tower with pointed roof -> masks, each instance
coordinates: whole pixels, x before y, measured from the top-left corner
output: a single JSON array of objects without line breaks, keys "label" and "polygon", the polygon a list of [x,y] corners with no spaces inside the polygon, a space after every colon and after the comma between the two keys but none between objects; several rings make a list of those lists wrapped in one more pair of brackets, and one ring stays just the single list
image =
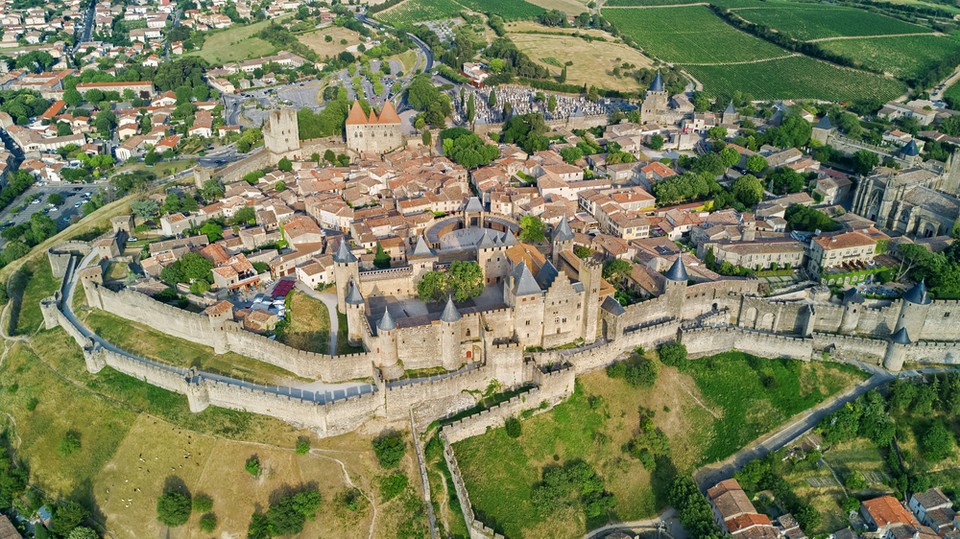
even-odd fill
[{"label": "tower with pointed roof", "polygon": [[366,310],[365,302],[356,283],[351,281],[349,285],[349,291],[345,299],[348,335],[348,342],[355,346],[361,344],[363,337],[363,320]]},{"label": "tower with pointed roof", "polygon": [[923,338],[922,332],[932,300],[924,281],[922,279],[901,297],[901,306],[894,333],[905,330],[912,339],[919,340]]},{"label": "tower with pointed roof", "polygon": [[462,326],[461,322],[462,318],[453,301],[452,296],[449,296],[447,302],[439,320],[440,324],[440,349],[442,366],[447,370],[457,370],[462,364],[462,354],[461,350],[462,336]]},{"label": "tower with pointed roof", "polygon": [[883,367],[891,371],[901,371],[907,355],[907,350],[912,343],[909,332],[906,328],[900,328],[890,337],[884,357],[883,362]]},{"label": "tower with pointed roof", "polygon": [[359,101],[354,101],[345,123],[345,133],[347,148],[359,153],[367,152],[381,154],[389,152],[403,146],[402,122],[393,104],[388,99],[385,103],[378,116],[372,109],[368,115],[364,113]]},{"label": "tower with pointed roof", "polygon": [[682,259],[682,255],[678,255],[674,262],[664,275],[665,278],[663,296],[667,302],[666,307],[666,312],[679,318],[683,312],[683,308],[686,298],[686,290],[689,277]]},{"label": "tower with pointed roof", "polygon": [[408,265],[413,268],[413,282],[416,283],[420,281],[426,273],[433,271],[435,263],[439,261],[437,253],[432,249],[423,235],[418,235],[415,240],[412,248],[407,256]]},{"label": "tower with pointed roof", "polygon": [[[389,306],[386,306],[383,314],[377,324],[377,342],[380,359],[380,368],[389,371],[396,371],[399,360],[398,354],[397,331],[397,326],[395,321],[389,311]],[[395,372],[389,373],[386,375],[390,378],[398,377]]]},{"label": "tower with pointed roof", "polygon": [[847,334],[851,334],[855,332],[859,322],[861,312],[865,299],[856,288],[851,288],[845,292],[842,300],[843,310],[841,317],[840,329],[840,333]]},{"label": "tower with pointed roof", "polygon": [[560,254],[564,251],[569,250],[573,248],[574,233],[572,231],[566,218],[563,218],[559,224],[554,229],[552,233],[551,240],[552,249],[551,256],[551,260],[554,266],[559,266]]},{"label": "tower with pointed roof", "polygon": [[506,304],[512,308],[514,318],[515,338],[523,347],[541,345],[544,314],[544,297],[543,292],[526,261],[521,261],[511,271],[504,284],[504,299]]},{"label": "tower with pointed roof", "polygon": [[338,301],[337,305],[339,311],[346,314],[346,298],[350,291],[351,282],[359,286],[359,265],[358,260],[354,254],[350,250],[346,236],[341,236],[339,245],[337,250],[333,257],[334,267],[333,269]]},{"label": "tower with pointed roof", "polygon": [[732,99],[728,104],[726,108],[723,112],[721,116],[721,122],[724,124],[731,125],[735,124],[739,122],[739,115],[734,105]]},{"label": "tower with pointed roof", "polygon": [[271,163],[275,164],[282,158],[299,159],[300,145],[297,112],[291,108],[278,109],[270,112],[264,122],[262,130],[264,139],[264,145],[270,155]]},{"label": "tower with pointed roof", "polygon": [[656,77],[648,89],[641,105],[641,120],[646,123],[661,123],[665,121],[668,110],[669,95],[661,74],[658,70]]}]

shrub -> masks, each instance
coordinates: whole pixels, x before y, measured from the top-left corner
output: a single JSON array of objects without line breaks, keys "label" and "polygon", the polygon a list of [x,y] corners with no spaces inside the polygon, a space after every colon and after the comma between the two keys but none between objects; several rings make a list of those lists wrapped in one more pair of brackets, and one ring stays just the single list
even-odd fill
[{"label": "shrub", "polygon": [[199,513],[206,513],[212,510],[213,504],[213,500],[209,495],[203,494],[198,494],[193,498],[192,503],[193,510]]},{"label": "shrub", "polygon": [[867,486],[867,482],[863,472],[855,471],[844,478],[844,485],[848,490],[859,491],[865,489]]},{"label": "shrub", "polygon": [[518,418],[514,417],[511,417],[506,419],[504,424],[507,435],[513,438],[519,438],[522,432],[521,424]]},{"label": "shrub", "polygon": [[179,492],[174,491],[170,491],[158,497],[157,504],[157,520],[168,527],[177,527],[186,523],[189,518],[191,511],[191,501],[189,497]]},{"label": "shrub", "polygon": [[206,513],[200,517],[199,522],[199,528],[203,531],[209,533],[216,529],[218,521],[217,516],[213,513]]},{"label": "shrub", "polygon": [[72,454],[81,448],[80,434],[75,431],[67,431],[64,435],[57,449],[58,453],[62,456],[66,456]]},{"label": "shrub", "polygon": [[643,349],[639,349],[628,359],[609,366],[606,371],[608,376],[612,378],[624,379],[631,387],[651,387],[655,383],[659,370],[657,363],[650,359],[642,357]]},{"label": "shrub", "polygon": [[356,512],[365,507],[367,499],[363,497],[362,492],[357,488],[351,488],[340,492],[336,497],[336,501],[337,505],[346,509],[352,512]]},{"label": "shrub", "polygon": [[245,470],[253,476],[255,477],[259,477],[261,472],[261,467],[259,459],[255,454],[247,460],[245,464]]},{"label": "shrub", "polygon": [[931,462],[936,462],[944,459],[952,454],[954,443],[953,435],[942,422],[938,421],[931,425],[929,429],[919,438],[919,448],[921,453],[925,459]]},{"label": "shrub", "polygon": [[372,442],[373,448],[380,465],[384,468],[394,468],[398,466],[404,455],[406,447],[401,432],[391,431],[383,434],[378,437]]},{"label": "shrub", "polygon": [[398,471],[386,476],[380,478],[380,494],[384,501],[389,500],[399,495],[407,488],[409,481],[407,476],[402,472]]},{"label": "shrub", "polygon": [[310,440],[306,437],[299,437],[296,446],[296,454],[301,455],[307,454],[310,450]]},{"label": "shrub", "polygon": [[658,350],[660,359],[664,364],[679,367],[687,358],[687,351],[686,346],[680,343],[673,342],[661,345]]}]

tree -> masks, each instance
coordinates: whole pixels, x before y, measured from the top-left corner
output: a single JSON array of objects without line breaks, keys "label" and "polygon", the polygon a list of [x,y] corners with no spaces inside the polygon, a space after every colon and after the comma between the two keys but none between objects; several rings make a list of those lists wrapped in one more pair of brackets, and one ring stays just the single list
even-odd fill
[{"label": "tree", "polygon": [[805,189],[807,185],[807,181],[805,176],[788,167],[779,167],[767,174],[766,178],[768,186],[773,193],[780,195],[799,192]]},{"label": "tree", "polygon": [[609,281],[618,285],[622,285],[626,278],[631,274],[633,267],[629,261],[617,258],[606,261],[604,264],[602,272],[602,276]]},{"label": "tree", "polygon": [[828,232],[838,230],[840,225],[823,212],[810,207],[797,204],[793,204],[785,211],[785,218],[789,227],[793,230],[798,230],[811,232],[817,230]]},{"label": "tree", "polygon": [[731,192],[738,201],[746,207],[751,207],[757,204],[763,197],[764,189],[762,183],[755,176],[749,175],[743,175],[735,180],[731,188]]},{"label": "tree", "polygon": [[206,235],[211,243],[218,241],[223,238],[223,227],[211,220],[212,221],[207,221],[200,227],[199,232],[202,235]]},{"label": "tree", "polygon": [[65,536],[89,518],[90,514],[85,508],[75,501],[72,500],[58,505],[54,511],[53,520],[49,530],[60,536]]},{"label": "tree", "polygon": [[266,517],[271,535],[279,536],[296,535],[302,531],[307,518],[313,519],[322,502],[322,498],[318,490],[310,488],[285,497],[270,506],[266,513]]},{"label": "tree", "polygon": [[252,455],[254,456],[249,457],[245,463],[244,469],[251,475],[258,478],[261,472],[261,467],[259,459],[256,455]]},{"label": "tree", "polygon": [[565,162],[572,165],[577,163],[584,155],[583,151],[577,146],[564,148],[559,152],[561,156]]},{"label": "tree", "polygon": [[468,99],[466,107],[467,117],[467,121],[472,124],[475,119],[475,96],[472,92]]},{"label": "tree", "polygon": [[185,494],[175,491],[169,491],[158,497],[156,510],[158,521],[168,527],[177,527],[186,523],[190,516],[192,507],[190,498]]},{"label": "tree", "polygon": [[477,262],[459,261],[454,261],[450,266],[447,272],[448,289],[452,294],[455,301],[462,302],[479,296],[483,292],[484,284],[483,272],[480,266]]},{"label": "tree", "polygon": [[295,449],[296,454],[300,455],[304,455],[310,452],[310,442],[309,438],[303,436],[298,438]]},{"label": "tree", "polygon": [[72,107],[76,107],[83,102],[83,96],[74,88],[63,91],[63,99],[68,106]]},{"label": "tree", "polygon": [[213,532],[216,528],[218,523],[218,519],[214,513],[206,513],[201,516],[199,520],[199,528],[203,531],[207,533]]},{"label": "tree", "polygon": [[81,443],[80,434],[75,431],[71,430],[65,433],[58,446],[57,452],[62,456],[67,456],[73,454],[81,448]]},{"label": "tree", "polygon": [[217,179],[210,179],[205,181],[199,191],[204,200],[209,201],[216,200],[224,196],[225,191],[223,186]]},{"label": "tree", "polygon": [[383,269],[390,268],[391,264],[391,258],[389,254],[385,252],[381,244],[378,241],[376,251],[374,259],[374,266],[379,269]]},{"label": "tree", "polygon": [[756,174],[760,173],[766,169],[768,165],[767,160],[761,155],[757,154],[753,154],[747,158],[746,163],[746,169],[750,172]]},{"label": "tree", "polygon": [[381,466],[386,469],[395,468],[399,465],[405,453],[406,445],[401,433],[396,431],[389,431],[379,436],[373,440],[372,445],[376,456]]},{"label": "tree", "polygon": [[[491,89],[488,95],[487,104],[489,108],[495,108],[497,103],[497,101],[494,89]],[[958,133],[960,133],[960,130],[958,130]]]},{"label": "tree", "polygon": [[548,111],[552,113],[556,111],[558,105],[556,95],[552,94],[548,97],[547,107]]},{"label": "tree", "polygon": [[531,243],[539,243],[544,241],[546,236],[546,226],[540,218],[532,215],[523,215],[520,220],[520,225],[519,240]]},{"label": "tree", "polygon": [[432,155],[432,133],[428,130],[424,130],[421,136],[421,141],[424,146],[430,149]]},{"label": "tree", "polygon": [[67,535],[67,539],[99,539],[100,537],[95,531],[89,528],[80,526],[75,528]]},{"label": "tree", "polygon": [[678,367],[687,360],[687,350],[684,344],[675,342],[669,342],[661,345],[658,349],[659,358],[661,362],[667,365]]},{"label": "tree", "polygon": [[730,146],[725,146],[719,153],[719,154],[724,165],[728,168],[733,166],[740,162],[741,157],[738,151],[734,148]]},{"label": "tree", "polygon": [[433,271],[425,274],[422,279],[418,282],[417,287],[418,296],[420,300],[425,302],[434,301],[438,301],[445,297],[448,293],[446,275],[440,272]]},{"label": "tree", "polygon": [[872,152],[865,150],[859,150],[854,155],[854,162],[853,167],[856,172],[862,175],[866,175],[879,165],[880,159],[878,155]]},{"label": "tree", "polygon": [[47,202],[58,206],[63,204],[65,202],[65,198],[62,194],[58,193],[51,193],[47,198]]},{"label": "tree", "polygon": [[665,141],[663,136],[659,134],[656,134],[651,137],[649,145],[651,149],[656,150],[660,150],[663,146]]},{"label": "tree", "polygon": [[721,126],[713,126],[708,131],[708,138],[714,141],[721,141],[727,138],[727,129]]},{"label": "tree", "polygon": [[282,157],[277,164],[278,169],[283,172],[292,172],[293,168],[291,160],[285,157]]},{"label": "tree", "polygon": [[519,438],[522,432],[521,424],[518,418],[514,417],[510,417],[505,420],[504,424],[505,430],[508,436],[512,438]]},{"label": "tree", "polygon": [[252,225],[256,224],[256,212],[252,206],[245,206],[233,214],[232,224],[241,226],[248,225]]},{"label": "tree", "polygon": [[952,434],[942,421],[936,420],[919,439],[919,448],[922,455],[927,461],[932,463],[941,461],[952,454],[954,445],[954,439]]},{"label": "tree", "polygon": [[208,495],[204,494],[199,494],[193,497],[192,504],[193,511],[200,513],[205,513],[211,511],[213,507],[213,502],[212,498]]},{"label": "tree", "polygon": [[443,148],[444,155],[465,168],[472,169],[487,165],[499,156],[499,149],[494,144],[486,144],[478,135],[464,128],[455,127],[442,130],[439,137]]}]

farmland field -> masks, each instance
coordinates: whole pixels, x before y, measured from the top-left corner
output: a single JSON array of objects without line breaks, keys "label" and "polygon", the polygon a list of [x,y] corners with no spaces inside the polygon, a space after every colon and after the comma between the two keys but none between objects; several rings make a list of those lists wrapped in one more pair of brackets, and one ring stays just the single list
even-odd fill
[{"label": "farmland field", "polygon": [[199,56],[212,64],[217,65],[227,62],[246,60],[271,55],[278,51],[276,47],[264,40],[254,36],[267,26],[271,21],[262,21],[253,24],[233,26],[225,30],[212,33],[207,36],[201,49],[186,54]]},{"label": "farmland field", "polygon": [[561,69],[545,61],[548,58],[560,58],[574,62],[568,69],[567,83],[581,85],[586,83],[617,90],[638,90],[639,86],[635,79],[628,77],[619,78],[610,73],[613,68],[627,62],[639,67],[649,67],[653,62],[638,51],[625,45],[595,41],[590,42],[574,36],[534,34],[508,34],[512,41],[533,60],[550,70],[552,74],[559,75]]},{"label": "farmland field", "polygon": [[[603,8],[612,8],[622,7],[626,8],[635,7],[643,8],[653,6],[679,5],[682,4],[697,4],[704,3],[704,0],[606,0],[603,4]],[[770,5],[769,0],[714,0],[712,3],[720,6],[729,8],[746,6],[765,5]]]},{"label": "farmland field", "polygon": [[[334,56],[347,49],[347,47],[361,43],[361,39],[358,33],[352,30],[335,26],[328,26],[328,27],[304,33],[297,36],[298,40],[316,52],[321,58],[329,56]],[[331,38],[331,41],[325,41],[328,34]],[[347,44],[342,44],[341,40],[346,40]]]},{"label": "farmland field", "polygon": [[[609,518],[624,521],[650,516],[665,505],[665,488],[675,473],[688,473],[702,464],[722,458],[789,419],[793,415],[860,381],[864,377],[850,368],[816,362],[759,359],[735,352],[690,361],[679,368],[661,366],[655,390],[632,388],[621,379],[611,379],[602,371],[579,376],[575,395],[548,412],[523,421],[520,438],[510,438],[502,427],[455,444],[455,452],[475,509],[480,519],[508,537],[541,538],[581,537],[586,530],[601,525]],[[589,523],[575,508],[566,508],[544,515],[531,504],[531,492],[545,466],[567,462],[583,458],[604,480],[604,487],[615,496],[612,513]],[[653,412],[652,422],[668,437],[671,449],[668,462],[660,461],[652,472],[622,449],[639,429],[640,407]]]},{"label": "farmland field", "polygon": [[797,57],[760,63],[723,66],[683,66],[687,71],[704,85],[704,92],[709,95],[732,95],[737,91],[749,93],[757,99],[790,98],[820,99],[834,101],[849,101],[863,99],[874,99],[885,101],[896,97],[906,90],[905,85],[896,80],[866,72],[842,68],[806,57]]},{"label": "farmland field", "polygon": [[545,9],[522,0],[511,0],[507,3],[502,0],[457,0],[457,2],[472,10],[485,13],[491,12],[496,13],[501,16],[506,20],[513,20],[533,18],[544,12]]},{"label": "farmland field", "polygon": [[866,67],[883,71],[899,78],[908,79],[922,75],[928,71],[931,65],[952,54],[960,52],[960,42],[950,37],[924,36],[906,36],[872,39],[857,39],[823,42],[818,45],[827,50],[856,60]]},{"label": "farmland field", "polygon": [[531,3],[546,9],[557,9],[566,13],[569,15],[577,15],[585,11],[589,11],[585,4],[587,3],[577,0],[527,0]]},{"label": "farmland field", "polygon": [[749,21],[776,29],[782,33],[799,40],[809,40],[842,36],[861,36],[932,32],[929,28],[912,24],[890,17],[855,8],[837,7],[828,7],[820,4],[811,6],[791,4],[779,4],[771,7],[748,7],[736,9],[738,15]]},{"label": "farmland field", "polygon": [[787,56],[788,52],[776,46],[733,28],[703,6],[639,9],[612,9],[603,11],[603,16],[628,36],[634,39],[647,54],[668,62],[684,63],[717,63],[750,61]]},{"label": "farmland field", "polygon": [[944,91],[943,94],[944,99],[948,101],[948,104],[951,100],[954,102],[960,102],[960,82],[956,82]]}]

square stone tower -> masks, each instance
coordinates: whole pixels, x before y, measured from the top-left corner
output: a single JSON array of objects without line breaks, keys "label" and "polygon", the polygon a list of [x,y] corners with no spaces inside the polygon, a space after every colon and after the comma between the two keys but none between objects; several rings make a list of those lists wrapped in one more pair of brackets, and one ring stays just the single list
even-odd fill
[{"label": "square stone tower", "polygon": [[276,162],[283,157],[298,157],[300,146],[297,115],[295,109],[281,109],[271,111],[264,122],[263,129],[264,143],[266,148],[271,155],[271,161]]}]

